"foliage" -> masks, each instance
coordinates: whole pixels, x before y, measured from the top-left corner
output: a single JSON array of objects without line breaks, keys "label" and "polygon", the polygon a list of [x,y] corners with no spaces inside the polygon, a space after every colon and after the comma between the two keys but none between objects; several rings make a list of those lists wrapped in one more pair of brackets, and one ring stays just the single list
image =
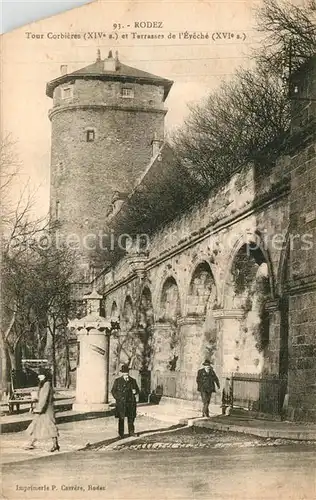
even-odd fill
[{"label": "foliage", "polygon": [[[294,70],[302,64],[308,58],[316,54],[316,4],[315,0],[309,1],[302,5],[298,6],[287,1],[263,0],[263,5],[257,10],[257,29],[263,36],[262,47],[255,54],[261,66],[268,71],[278,74],[283,70],[285,62],[291,54],[292,59],[292,69]],[[292,53],[289,53],[290,48]]]},{"label": "foliage", "polygon": [[246,247],[244,251],[240,251],[236,256],[231,270],[234,287],[235,295],[241,295],[248,290],[251,286],[255,278],[256,273],[258,268],[255,261],[249,253],[248,247]]},{"label": "foliage", "polygon": [[[1,147],[1,161],[2,175],[1,194],[4,193],[5,206],[2,206],[2,211],[1,258],[2,279],[1,284],[1,329],[2,375],[5,380],[11,369],[16,369],[20,362],[21,355],[28,357],[43,357],[48,343],[50,333],[53,345],[53,368],[55,373],[55,341],[58,335],[66,341],[65,328],[70,301],[70,279],[72,274],[74,257],[67,248],[57,248],[49,231],[46,218],[35,219],[33,213],[34,195],[28,194],[28,187],[25,186],[15,207],[10,206],[8,194],[14,180],[19,175],[14,158],[10,153],[11,143],[5,142]],[[10,366],[6,366],[7,356]]]},{"label": "foliage", "polygon": [[[262,47],[256,51],[251,69],[238,69],[230,81],[221,85],[216,91],[212,92],[204,102],[191,106],[189,116],[182,127],[176,132],[173,139],[175,150],[179,160],[191,176],[199,181],[202,192],[208,194],[209,190],[227,181],[234,173],[250,163],[257,167],[272,165],[279,156],[288,152],[297,141],[291,128],[290,101],[288,95],[284,90],[282,77],[285,65],[288,65],[288,50],[290,39],[296,50],[295,60],[298,65],[308,57],[316,53],[316,30],[314,22],[315,2],[310,3],[309,7],[297,7],[274,0],[265,0],[262,8],[258,10],[258,30],[265,35]],[[302,130],[296,130],[294,134],[299,134],[302,142]],[[301,57],[297,56],[299,46]]]},{"label": "foliage", "polygon": [[[231,81],[222,84],[218,90],[211,94],[204,103],[191,106],[191,112],[183,127],[176,133],[174,140],[176,151],[191,174],[195,173],[202,187],[210,189],[216,185],[222,183],[231,175],[250,162],[258,164],[269,159],[273,161],[279,153],[280,149],[285,148],[287,133],[289,126],[288,102],[281,90],[279,78],[268,75],[258,66],[255,70],[249,70],[239,69]],[[266,149],[272,142],[275,146],[270,150]]]},{"label": "foliage", "polygon": [[115,353],[116,365],[116,370],[117,372],[122,361],[122,354],[125,356],[127,364],[132,368],[142,371],[147,371],[152,357],[154,348],[153,337],[153,318],[151,300],[148,296],[143,296],[139,302],[137,317],[133,320],[132,324],[122,325],[122,331],[115,332],[114,336],[116,340],[116,349]]}]

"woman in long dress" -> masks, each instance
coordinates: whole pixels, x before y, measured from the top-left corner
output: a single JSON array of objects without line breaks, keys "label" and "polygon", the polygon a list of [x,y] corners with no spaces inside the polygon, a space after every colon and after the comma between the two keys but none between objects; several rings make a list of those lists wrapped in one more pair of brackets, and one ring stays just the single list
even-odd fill
[{"label": "woman in long dress", "polygon": [[38,402],[34,411],[35,417],[27,429],[27,434],[31,437],[31,441],[26,447],[26,449],[35,449],[35,442],[40,439],[44,439],[51,438],[53,442],[53,445],[50,452],[59,451],[60,447],[58,441],[58,431],[55,420],[53,401],[53,396],[52,377],[50,371],[45,369],[40,369],[38,377],[40,382],[39,385]]}]

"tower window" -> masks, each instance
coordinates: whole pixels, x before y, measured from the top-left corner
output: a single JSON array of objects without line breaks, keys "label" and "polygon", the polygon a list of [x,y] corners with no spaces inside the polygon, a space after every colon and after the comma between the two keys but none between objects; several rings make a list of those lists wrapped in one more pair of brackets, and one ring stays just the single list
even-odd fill
[{"label": "tower window", "polygon": [[132,88],[128,88],[124,87],[121,90],[121,97],[126,98],[134,98],[134,90]]},{"label": "tower window", "polygon": [[62,99],[68,99],[73,97],[73,88],[71,87],[63,87],[62,90]]},{"label": "tower window", "polygon": [[90,129],[86,130],[86,141],[89,142],[93,142],[95,139],[95,130],[93,129]]}]

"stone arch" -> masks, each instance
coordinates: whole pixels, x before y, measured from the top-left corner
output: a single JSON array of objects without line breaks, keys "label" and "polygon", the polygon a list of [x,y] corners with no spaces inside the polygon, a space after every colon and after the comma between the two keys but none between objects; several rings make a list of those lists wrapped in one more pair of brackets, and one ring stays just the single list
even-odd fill
[{"label": "stone arch", "polygon": [[[118,373],[122,364],[127,364],[132,368],[136,368],[137,360],[137,355],[139,348],[139,344],[138,340],[135,336],[135,308],[131,296],[127,294],[123,302],[120,317],[120,330],[111,338],[112,352],[112,365],[113,375]],[[117,313],[117,305],[116,301],[113,301],[112,306],[112,310]]]},{"label": "stone arch", "polygon": [[[269,324],[269,315],[265,306],[266,302],[272,298],[271,281],[269,274],[269,267],[265,255],[260,247],[250,239],[241,245],[236,252],[224,284],[224,294],[223,301],[224,311],[229,311],[231,322],[225,327],[231,331],[223,331],[224,339],[224,352],[229,351],[229,355],[226,359],[224,371],[238,371],[250,373],[261,373],[268,368]],[[238,321],[232,322],[237,317]]]},{"label": "stone arch", "polygon": [[155,308],[154,312],[155,314],[155,321],[161,321],[161,313],[160,309],[162,293],[165,286],[166,281],[169,279],[173,279],[177,285],[178,289],[180,305],[181,315],[183,315],[184,307],[184,300],[185,288],[181,281],[181,275],[178,276],[176,270],[170,268],[172,267],[170,263],[166,263],[163,267],[159,269],[157,274],[155,275],[155,279],[152,280],[153,286],[154,287],[150,287],[152,293],[152,297]]},{"label": "stone arch", "polygon": [[267,249],[259,234],[255,233],[247,233],[240,236],[237,240],[234,245],[227,264],[226,269],[226,273],[224,276],[220,304],[225,308],[226,286],[227,282],[228,283],[232,267],[237,255],[240,251],[246,244],[251,250],[256,251],[256,250],[260,251],[264,259],[267,266],[270,291],[270,295],[272,299],[275,298],[275,282],[272,263],[270,255]]},{"label": "stone arch", "polygon": [[106,318],[107,316],[107,300],[106,296],[103,296],[100,302],[100,316]]},{"label": "stone arch", "polygon": [[176,279],[171,275],[164,280],[162,285],[161,292],[159,298],[159,321],[176,322],[181,316],[181,312],[180,295],[178,285]]},{"label": "stone arch", "polygon": [[191,274],[191,279],[190,279],[186,297],[186,308],[188,316],[205,316],[209,302],[213,305],[216,303],[217,297],[217,293],[215,281],[212,270],[210,265],[205,259],[196,264]]},{"label": "stone arch", "polygon": [[153,305],[152,294],[149,286],[145,285],[142,289],[140,294],[139,309],[139,325],[142,329],[148,326],[152,327],[154,322],[154,310]]},{"label": "stone arch", "polygon": [[178,360],[179,360],[181,345],[179,321],[181,317],[180,295],[177,280],[170,274],[163,282],[159,298],[159,307],[157,317],[157,324],[158,325],[162,334],[161,328],[163,328],[163,341],[161,337],[158,342],[163,343],[162,349],[166,356],[165,361],[167,364],[166,366],[168,370],[175,371],[179,365]]},{"label": "stone arch", "polygon": [[134,307],[132,299],[130,295],[127,295],[124,300],[121,318],[121,328],[125,330],[129,330],[133,327],[134,323],[135,317]]},{"label": "stone arch", "polygon": [[119,313],[117,304],[116,300],[113,300],[112,303],[110,313],[110,319],[114,321],[119,317]]},{"label": "stone arch", "polygon": [[138,311],[138,315],[137,334],[141,343],[140,345],[139,360],[141,379],[141,398],[143,401],[147,401],[151,390],[151,372],[153,368],[154,346],[154,315],[152,298],[152,294],[149,286],[144,285],[141,291],[139,300]]}]

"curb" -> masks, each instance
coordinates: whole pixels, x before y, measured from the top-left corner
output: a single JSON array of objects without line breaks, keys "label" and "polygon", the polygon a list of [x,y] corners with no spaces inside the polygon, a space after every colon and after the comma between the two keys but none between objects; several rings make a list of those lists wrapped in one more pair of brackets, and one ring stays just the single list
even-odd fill
[{"label": "curb", "polygon": [[[81,421],[86,420],[100,418],[113,416],[115,412],[114,408],[109,410],[102,411],[96,412],[97,411],[79,413],[59,414],[55,414],[56,424]],[[33,419],[33,417],[32,417],[18,421],[1,423],[0,426],[0,433],[11,433],[25,431]]]},{"label": "curb", "polygon": [[84,447],[77,451],[84,451],[97,449],[104,446],[104,450],[115,450],[117,446],[124,446],[139,439],[140,438],[149,436],[157,434],[164,434],[172,432],[178,429],[186,427],[186,425],[178,423],[167,428],[163,428],[149,431],[145,431],[141,432],[134,436],[130,436],[123,439],[116,438],[112,438],[95,443],[91,444],[88,444]]},{"label": "curb", "polygon": [[194,427],[201,427],[213,430],[217,430],[221,431],[230,432],[241,433],[261,437],[273,439],[283,439],[299,441],[316,441],[316,431],[307,431],[285,430],[262,429],[250,427],[231,424],[221,424],[217,422],[205,421],[193,421],[189,424]]}]

